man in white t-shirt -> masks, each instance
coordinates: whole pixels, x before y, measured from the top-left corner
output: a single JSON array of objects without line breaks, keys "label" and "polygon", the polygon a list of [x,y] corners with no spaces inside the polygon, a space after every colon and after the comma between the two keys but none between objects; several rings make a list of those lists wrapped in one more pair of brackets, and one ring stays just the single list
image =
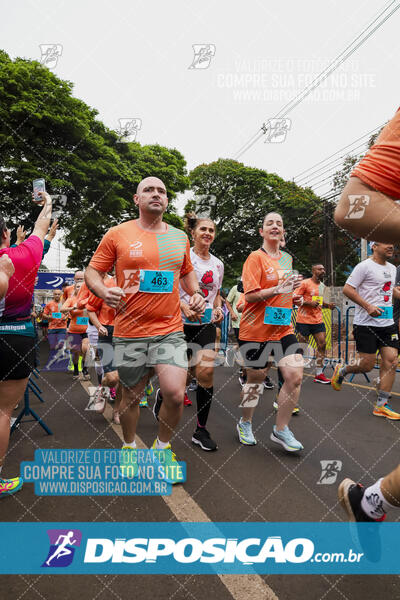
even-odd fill
[{"label": "man in white t-shirt", "polygon": [[356,348],[360,358],[358,364],[343,366],[337,364],[330,383],[336,391],[340,391],[343,380],[348,373],[366,373],[374,368],[377,350],[381,358],[379,387],[377,401],[373,411],[374,416],[386,417],[391,420],[400,420],[400,414],[392,410],[388,403],[395,376],[398,361],[399,341],[398,329],[393,320],[393,310],[392,297],[400,298],[400,288],[395,288],[396,272],[396,266],[386,261],[394,254],[394,246],[389,244],[370,242],[373,253],[371,257],[357,265],[349,276],[343,289],[343,293],[355,303],[355,313],[353,325],[353,332],[356,343]]}]

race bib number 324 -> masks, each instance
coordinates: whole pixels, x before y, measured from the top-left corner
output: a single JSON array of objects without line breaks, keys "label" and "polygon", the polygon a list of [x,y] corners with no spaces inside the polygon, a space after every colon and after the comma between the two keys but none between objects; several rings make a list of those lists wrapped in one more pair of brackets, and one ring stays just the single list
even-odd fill
[{"label": "race bib number 324", "polygon": [[284,326],[290,325],[291,321],[291,314],[292,310],[289,308],[267,306],[265,310],[264,319],[264,324],[271,325],[279,325]]}]

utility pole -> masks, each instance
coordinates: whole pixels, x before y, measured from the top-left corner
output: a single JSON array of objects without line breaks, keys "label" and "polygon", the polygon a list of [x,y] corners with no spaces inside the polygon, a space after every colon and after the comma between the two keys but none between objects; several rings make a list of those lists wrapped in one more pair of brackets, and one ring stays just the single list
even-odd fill
[{"label": "utility pole", "polygon": [[334,258],[333,237],[333,224],[332,205],[324,198],[324,262],[327,274],[327,286],[335,286]]}]

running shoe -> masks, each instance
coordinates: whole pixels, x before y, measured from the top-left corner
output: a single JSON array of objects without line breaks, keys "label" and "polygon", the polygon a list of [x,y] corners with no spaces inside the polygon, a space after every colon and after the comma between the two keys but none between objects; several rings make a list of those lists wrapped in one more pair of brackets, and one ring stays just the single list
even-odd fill
[{"label": "running shoe", "polygon": [[344,378],[344,376],[340,374],[340,370],[342,367],[341,363],[337,364],[335,368],[330,382],[332,387],[337,391],[340,391],[341,389]]},{"label": "running shoe", "polygon": [[[297,406],[293,409],[292,414],[293,415],[298,415],[300,411],[300,410],[299,406]],[[276,412],[278,411],[278,405],[277,401],[274,401],[273,403],[273,407]]]},{"label": "running shoe", "polygon": [[380,522],[384,520],[386,516],[385,513],[380,519],[374,519],[368,516],[363,510],[361,506],[361,501],[363,497],[365,488],[360,484],[355,482],[349,478],[345,478],[340,484],[338,490],[338,497],[341,504],[348,516],[350,521],[365,522]]},{"label": "running shoe", "polygon": [[350,533],[355,549],[360,549],[363,553],[366,559],[372,562],[378,562],[381,558],[381,552],[382,544],[380,534],[381,530],[377,523],[382,522],[386,517],[385,513],[381,518],[375,520],[367,515],[362,508],[361,503],[365,489],[361,484],[357,483],[347,477],[339,486],[338,491],[338,498],[350,521]]},{"label": "running shoe", "polygon": [[290,429],[286,426],[282,431],[278,431],[274,425],[273,430],[270,436],[271,440],[283,446],[286,451],[290,452],[294,452],[298,451],[303,450],[303,446],[294,436]]},{"label": "running shoe", "polygon": [[[151,448],[153,456],[152,459],[152,463],[157,473],[163,472],[164,476],[159,478],[168,483],[175,484],[184,483],[186,479],[183,475],[175,455],[171,448],[171,443],[163,449],[157,449],[156,446],[157,440],[155,440]],[[162,455],[162,461],[160,459]]]},{"label": "running shoe", "polygon": [[153,386],[151,382],[152,381],[149,381],[145,388],[145,395],[147,396],[151,396],[153,394],[154,390]]},{"label": "running shoe", "polygon": [[198,386],[198,383],[196,378],[193,378],[190,383],[187,389],[189,391],[196,391]]},{"label": "running shoe", "polygon": [[110,394],[110,399],[109,399],[111,403],[115,402],[116,398],[116,389],[115,387],[111,387],[109,388]]},{"label": "running shoe", "polygon": [[139,403],[139,406],[142,407],[148,407],[148,402],[147,397],[146,395],[142,397]]},{"label": "running shoe", "polygon": [[185,408],[187,406],[192,406],[192,402],[189,398],[187,393],[185,390],[184,399],[184,404]]},{"label": "running shoe", "polygon": [[78,372],[74,371],[72,379],[73,378],[74,380],[78,380],[80,377],[79,370]]},{"label": "running shoe", "polygon": [[387,403],[381,406],[375,405],[373,411],[373,415],[376,416],[381,417],[385,417],[390,420],[400,420],[400,414],[394,411],[389,404],[390,403]]},{"label": "running shoe", "polygon": [[11,495],[15,493],[21,489],[23,484],[23,479],[19,477],[8,479],[0,478],[0,497]]},{"label": "running shoe", "polygon": [[239,436],[239,440],[242,444],[247,445],[256,445],[257,443],[252,431],[252,425],[250,421],[243,421],[242,417],[237,425],[237,429]]},{"label": "running shoe", "polygon": [[215,441],[211,437],[207,429],[203,428],[197,428],[195,432],[193,433],[192,438],[192,442],[200,446],[203,450],[208,451],[213,451],[217,450],[217,445]]},{"label": "running shoe", "polygon": [[158,388],[156,392],[155,402],[154,403],[152,409],[153,414],[156,420],[158,421],[159,419],[158,415],[161,407],[162,401],[162,397],[160,388]]},{"label": "running shoe", "polygon": [[264,383],[264,388],[267,389],[274,389],[275,385],[274,384],[270,378],[271,377],[266,376],[263,383]]},{"label": "running shoe", "polygon": [[322,372],[314,377],[313,382],[323,384],[330,384],[331,382],[331,380],[326,377]]},{"label": "running shoe", "polygon": [[119,462],[120,473],[122,477],[132,479],[137,475],[138,468],[137,459],[137,449],[129,446],[122,446]]},{"label": "running shoe", "polygon": [[90,380],[90,375],[88,370],[86,366],[85,365],[82,369],[83,380],[84,379],[86,381]]}]

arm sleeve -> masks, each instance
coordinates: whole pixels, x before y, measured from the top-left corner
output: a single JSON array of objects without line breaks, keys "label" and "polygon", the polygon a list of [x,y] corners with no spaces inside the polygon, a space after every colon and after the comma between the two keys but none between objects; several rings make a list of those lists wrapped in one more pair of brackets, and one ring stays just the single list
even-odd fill
[{"label": "arm sleeve", "polygon": [[187,239],[186,244],[186,248],[183,262],[180,271],[180,277],[184,277],[186,275],[190,272],[194,270],[190,257],[190,246],[188,238]]},{"label": "arm sleeve", "polygon": [[31,261],[32,267],[36,267],[38,268],[41,262],[43,253],[43,244],[39,237],[35,235],[31,235],[23,242],[18,246],[11,248],[7,253],[12,261],[14,256],[18,260],[25,262]]},{"label": "arm sleeve", "polygon": [[94,312],[98,314],[100,310],[103,303],[102,299],[96,296],[91,292],[90,291],[88,298],[86,308],[89,311]]},{"label": "arm sleeve", "polygon": [[304,296],[306,292],[307,291],[305,282],[302,282],[299,287],[295,291],[296,295],[299,295]]},{"label": "arm sleeve", "polygon": [[245,262],[243,267],[242,278],[243,285],[245,294],[262,289],[261,282],[261,277],[262,273],[257,255],[254,253],[249,255]]},{"label": "arm sleeve", "polygon": [[88,300],[90,292],[86,285],[86,283],[83,283],[78,293],[77,300],[77,307],[78,309],[82,309],[86,307]]},{"label": "arm sleeve", "polygon": [[366,269],[366,265],[362,263],[359,263],[353,270],[352,272],[348,278],[345,283],[351,286],[356,289],[357,289],[364,278],[365,276]]},{"label": "arm sleeve", "polygon": [[110,271],[116,260],[116,249],[115,245],[113,228],[111,228],[104,236],[101,241],[94,254],[89,264],[93,268],[99,271],[104,273]]}]

